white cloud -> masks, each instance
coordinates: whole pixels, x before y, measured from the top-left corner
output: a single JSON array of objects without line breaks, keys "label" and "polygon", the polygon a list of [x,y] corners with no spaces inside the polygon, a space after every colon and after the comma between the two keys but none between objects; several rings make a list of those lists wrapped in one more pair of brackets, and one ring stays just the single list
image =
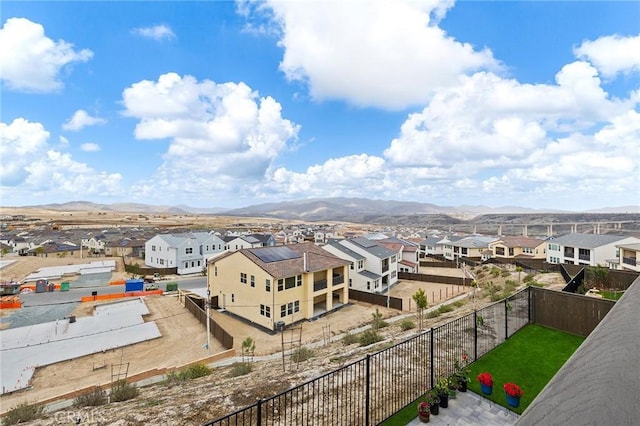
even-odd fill
[{"label": "white cloud", "polygon": [[59,136],[59,141],[61,146],[65,147],[69,146],[69,141],[66,137],[62,136]]},{"label": "white cloud", "polygon": [[80,147],[81,150],[87,152],[96,152],[101,150],[99,149],[101,149],[99,145],[95,143],[82,143]]},{"label": "white cloud", "polygon": [[150,38],[158,41],[165,39],[171,39],[175,38],[175,34],[170,27],[164,24],[154,25],[156,26],[135,28],[132,32],[143,37]]},{"label": "white cloud", "polygon": [[[386,0],[382,1],[360,2],[351,1],[293,2],[268,1],[270,12],[263,15],[274,20],[281,30],[280,44],[285,50],[280,67],[288,79],[308,84],[311,96],[316,99],[343,99],[356,105],[395,109],[424,104],[436,89],[457,84],[459,75],[481,69],[497,69],[501,67],[488,49],[477,50],[469,44],[457,41],[436,25],[452,5],[453,1],[413,1]],[[264,14],[265,7],[261,4],[253,13]]]},{"label": "white cloud", "polygon": [[280,153],[296,140],[300,127],[282,117],[281,105],[271,97],[261,97],[244,83],[217,83],[207,80],[200,82],[190,76],[182,77],[174,73],[160,75],[157,82],[147,80],[136,83],[123,91],[124,114],[139,119],[134,135],[139,139],[170,139],[170,144],[164,156],[164,163],[153,179],[153,184],[140,183],[139,189],[162,186],[171,191],[181,192],[210,193],[215,187],[225,186],[231,193],[248,191],[262,179]]},{"label": "white cloud", "polygon": [[64,130],[76,131],[80,130],[85,127],[106,123],[106,120],[98,117],[92,117],[84,110],[81,109],[76,111],[70,119],[62,126]]},{"label": "white cloud", "polygon": [[0,167],[0,177],[3,196],[17,205],[45,202],[52,202],[72,196],[79,199],[122,194],[120,183],[123,177],[118,173],[109,173],[96,170],[86,164],[75,161],[69,153],[62,153],[55,150],[47,143],[50,135],[40,123],[29,122],[23,118],[18,118],[9,124],[0,122],[0,156],[2,160]]},{"label": "white cloud", "polygon": [[574,53],[578,58],[587,60],[593,64],[598,69],[602,76],[608,79],[614,78],[618,73],[629,74],[634,73],[637,75],[640,71],[640,38],[640,33],[639,35],[626,37],[618,35],[604,36],[592,41],[585,41],[579,46],[574,49]]},{"label": "white cloud", "polygon": [[49,92],[59,90],[63,85],[59,78],[61,70],[76,62],[86,62],[94,55],[89,49],[75,50],[73,45],[63,40],[54,41],[46,36],[43,26],[24,18],[9,18],[0,31],[0,62],[2,66],[1,78],[8,88],[20,91],[35,92]]}]

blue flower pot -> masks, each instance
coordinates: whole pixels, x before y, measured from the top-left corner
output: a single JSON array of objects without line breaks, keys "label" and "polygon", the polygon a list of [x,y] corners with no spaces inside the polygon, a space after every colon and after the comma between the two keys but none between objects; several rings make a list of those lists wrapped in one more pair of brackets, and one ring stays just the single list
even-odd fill
[{"label": "blue flower pot", "polygon": [[481,383],[480,385],[482,393],[488,395],[490,395],[492,392],[493,387],[492,386],[488,386]]},{"label": "blue flower pot", "polygon": [[511,396],[507,393],[505,393],[506,397],[507,404],[512,407],[515,408],[519,407],[520,399],[519,397],[513,397]]}]

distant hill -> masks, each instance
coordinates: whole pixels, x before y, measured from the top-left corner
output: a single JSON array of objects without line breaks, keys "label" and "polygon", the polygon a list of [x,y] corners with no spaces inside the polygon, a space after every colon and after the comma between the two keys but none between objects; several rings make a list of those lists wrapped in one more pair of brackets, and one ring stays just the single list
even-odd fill
[{"label": "distant hill", "polygon": [[59,204],[49,204],[30,207],[66,211],[110,211],[152,214],[197,215],[217,215],[251,217],[261,217],[294,220],[319,221],[340,221],[362,223],[397,224],[420,223],[456,223],[461,221],[488,222],[507,222],[513,216],[529,216],[527,221],[536,216],[591,215],[601,214],[640,213],[640,206],[626,206],[615,208],[605,208],[584,212],[570,212],[558,210],[540,210],[511,206],[496,207],[476,206],[440,206],[429,203],[383,200],[376,200],[361,198],[344,198],[336,197],[299,200],[259,204],[235,209],[211,208],[195,208],[185,205],[170,206],[133,203],[98,204],[93,202],[77,201]]}]

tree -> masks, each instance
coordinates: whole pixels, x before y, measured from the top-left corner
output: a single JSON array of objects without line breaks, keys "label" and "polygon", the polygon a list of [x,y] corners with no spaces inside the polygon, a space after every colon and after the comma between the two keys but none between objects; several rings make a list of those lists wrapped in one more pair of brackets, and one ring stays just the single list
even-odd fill
[{"label": "tree", "polygon": [[521,273],[523,270],[524,269],[520,266],[516,266],[516,268],[515,268],[518,273],[519,280],[519,284],[521,281]]},{"label": "tree", "polygon": [[427,297],[423,289],[421,287],[412,297],[416,304],[419,316],[419,328],[421,332],[423,328],[423,313],[424,309],[426,309],[428,305],[427,301]]},{"label": "tree", "polygon": [[246,337],[242,343],[242,354],[243,362],[246,362],[244,358],[249,358],[254,356],[255,348],[255,342],[253,338],[249,337]]}]

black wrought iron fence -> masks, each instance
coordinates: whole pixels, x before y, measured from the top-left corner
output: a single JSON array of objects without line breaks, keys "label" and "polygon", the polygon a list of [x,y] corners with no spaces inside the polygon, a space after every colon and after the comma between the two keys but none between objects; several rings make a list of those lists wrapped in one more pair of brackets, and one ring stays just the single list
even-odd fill
[{"label": "black wrought iron fence", "polygon": [[465,355],[474,360],[491,350],[529,322],[530,315],[529,302],[531,289],[527,288],[506,299],[442,325],[423,332],[401,342],[278,394],[206,424],[207,426],[248,425],[367,425],[380,423],[413,402],[434,386],[438,377],[446,377],[454,373],[455,363]]}]

